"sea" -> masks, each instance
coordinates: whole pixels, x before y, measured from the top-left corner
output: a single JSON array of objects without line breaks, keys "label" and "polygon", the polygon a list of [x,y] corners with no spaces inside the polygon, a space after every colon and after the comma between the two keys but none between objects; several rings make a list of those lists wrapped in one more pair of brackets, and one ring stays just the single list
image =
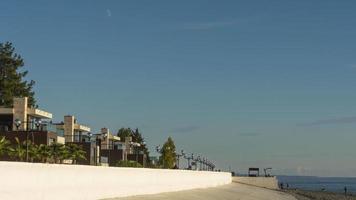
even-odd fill
[{"label": "sea", "polygon": [[317,191],[327,191],[340,193],[344,193],[344,189],[346,186],[348,193],[356,194],[356,177],[349,178],[341,177],[326,177],[304,176],[277,176],[279,183],[283,183],[284,187],[288,184],[290,188],[306,190]]}]

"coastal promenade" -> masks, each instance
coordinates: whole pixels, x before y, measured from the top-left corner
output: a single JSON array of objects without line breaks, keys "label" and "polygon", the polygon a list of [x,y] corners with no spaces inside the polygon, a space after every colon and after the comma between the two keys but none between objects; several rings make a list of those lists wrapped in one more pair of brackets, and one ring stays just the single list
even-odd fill
[{"label": "coastal promenade", "polygon": [[49,164],[16,162],[0,162],[0,175],[1,179],[0,196],[0,200],[65,200],[93,200],[141,195],[147,195],[187,190],[220,186],[232,183],[231,173],[222,172],[158,169],[136,168],[101,167],[97,166]]},{"label": "coastal promenade", "polygon": [[136,196],[132,197],[109,199],[112,200],[168,200],[166,199],[173,200],[296,200],[296,198],[286,193],[274,190],[267,189],[234,182],[230,184],[211,188],[203,189],[197,189],[185,191],[166,193],[151,195]]}]

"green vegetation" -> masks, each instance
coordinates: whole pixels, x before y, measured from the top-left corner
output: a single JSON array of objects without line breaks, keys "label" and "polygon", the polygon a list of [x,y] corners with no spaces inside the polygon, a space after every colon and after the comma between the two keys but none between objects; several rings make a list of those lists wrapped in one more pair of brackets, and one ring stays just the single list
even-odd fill
[{"label": "green vegetation", "polygon": [[5,43],[0,43],[0,106],[12,107],[13,103],[13,97],[28,97],[28,105],[35,108],[36,102],[34,96],[33,87],[35,83],[33,80],[29,81],[24,80],[29,71],[21,71],[21,69],[24,65],[24,62],[21,56],[15,53],[15,49],[10,41]]},{"label": "green vegetation", "polygon": [[16,144],[12,147],[10,147],[8,154],[11,157],[17,161],[24,161],[26,157],[26,145],[23,144],[26,142],[21,143],[18,138],[15,138],[16,142]]},{"label": "green vegetation", "polygon": [[[28,139],[28,157],[30,162],[55,163],[63,163],[64,160],[73,160],[72,164],[76,164],[78,160],[86,160],[85,156],[86,152],[82,150],[82,147],[72,143],[65,145],[57,143],[53,143],[49,146],[42,144],[38,145],[34,144]],[[2,136],[0,139],[0,156],[8,155],[13,159],[17,161],[26,161],[26,141],[20,142],[18,138],[15,138],[16,143],[11,145],[11,143]]]},{"label": "green vegetation", "polygon": [[2,156],[6,154],[7,154],[8,150],[9,152],[10,142],[4,137],[0,137],[0,156]]},{"label": "green vegetation", "polygon": [[137,128],[134,130],[130,128],[122,128],[118,130],[117,136],[121,138],[121,141],[125,142],[126,137],[131,137],[133,142],[141,144],[142,145],[138,147],[134,147],[135,152],[137,152],[142,151],[146,157],[147,164],[148,163],[150,163],[149,156],[150,151],[149,153],[147,146],[146,146],[144,138],[140,132],[138,128]]},{"label": "green vegetation", "polygon": [[132,137],[133,133],[133,131],[129,128],[123,128],[119,129],[119,130],[117,134],[117,136],[121,138],[121,141],[125,142],[127,136],[128,137]]},{"label": "green vegetation", "polygon": [[143,166],[139,163],[135,161],[119,161],[114,165],[117,167],[129,167],[138,168],[142,168]]},{"label": "green vegetation", "polygon": [[176,148],[173,140],[170,136],[165,143],[163,145],[161,149],[161,155],[159,159],[159,162],[162,167],[167,169],[171,169],[175,168],[176,162],[176,152],[175,154]]},{"label": "green vegetation", "polygon": [[67,150],[67,159],[69,159],[73,160],[73,164],[76,164],[78,160],[85,160],[86,158],[85,156],[86,152],[82,150],[83,149],[79,146],[75,144],[71,143],[69,143],[69,144],[65,146]]}]

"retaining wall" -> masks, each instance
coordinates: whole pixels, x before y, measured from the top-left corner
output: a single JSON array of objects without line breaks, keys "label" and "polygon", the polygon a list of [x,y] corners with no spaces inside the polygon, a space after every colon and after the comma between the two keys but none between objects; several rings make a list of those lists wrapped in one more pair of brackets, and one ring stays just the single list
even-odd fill
[{"label": "retaining wall", "polygon": [[0,162],[0,200],[20,200],[24,199],[29,200],[77,200],[82,199],[89,200],[128,196],[137,195],[152,194],[200,188],[214,187],[232,182],[231,173],[176,170],[148,169],[142,168],[127,168],[105,167],[70,165],[43,164],[12,162]]},{"label": "retaining wall", "polygon": [[278,186],[278,181],[276,177],[233,177],[233,182],[236,182],[251,185],[265,188],[272,189],[279,189]]}]

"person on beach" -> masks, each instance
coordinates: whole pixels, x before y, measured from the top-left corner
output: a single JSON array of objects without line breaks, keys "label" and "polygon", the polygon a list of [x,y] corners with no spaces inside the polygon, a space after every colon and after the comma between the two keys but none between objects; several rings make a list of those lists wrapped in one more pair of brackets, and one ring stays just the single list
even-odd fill
[{"label": "person on beach", "polygon": [[347,196],[347,187],[345,185],[344,190],[345,196]]},{"label": "person on beach", "polygon": [[280,183],[280,189],[283,190],[284,188],[284,184],[282,183]]}]

